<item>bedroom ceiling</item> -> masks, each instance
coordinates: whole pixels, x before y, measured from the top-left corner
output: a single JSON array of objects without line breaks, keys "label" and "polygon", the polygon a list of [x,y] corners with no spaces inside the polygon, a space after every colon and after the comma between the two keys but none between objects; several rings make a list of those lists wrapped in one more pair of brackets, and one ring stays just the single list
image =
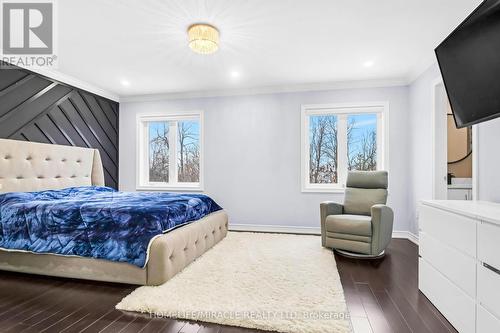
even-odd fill
[{"label": "bedroom ceiling", "polygon": [[[407,81],[432,64],[434,47],[479,4],[480,0],[275,0],[120,0],[65,0],[57,2],[59,14],[59,72],[86,82],[122,97],[147,94],[229,90],[262,87],[278,87],[369,80],[394,80]],[[214,24],[220,31],[220,49],[214,55],[201,55],[193,53],[188,46],[186,28],[197,21]]]}]

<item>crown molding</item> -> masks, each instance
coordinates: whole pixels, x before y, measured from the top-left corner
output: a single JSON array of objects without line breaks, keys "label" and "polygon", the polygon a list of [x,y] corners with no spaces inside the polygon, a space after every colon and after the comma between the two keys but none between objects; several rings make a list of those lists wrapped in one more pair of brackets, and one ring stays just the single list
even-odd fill
[{"label": "crown molding", "polygon": [[283,93],[294,93],[316,91],[341,90],[346,89],[381,88],[387,87],[406,86],[412,83],[426,71],[437,63],[435,58],[430,58],[414,68],[406,78],[398,78],[375,80],[344,81],[336,82],[320,83],[285,85],[281,85],[235,89],[203,90],[197,91],[175,92],[122,96],[96,86],[74,77],[52,69],[20,67],[68,85],[84,90],[120,103],[148,102],[166,100],[220,97],[270,94]]},{"label": "crown molding", "polygon": [[428,58],[421,62],[411,70],[408,76],[408,84],[412,84],[415,81],[424,73],[432,67],[436,65],[438,60],[434,57],[428,57]]},{"label": "crown molding", "polygon": [[95,94],[109,99],[119,103],[120,100],[119,95],[116,94],[96,86],[66,74],[59,72],[60,71],[42,69],[38,70],[28,69],[42,75],[46,76],[55,80]]},{"label": "crown molding", "polygon": [[61,83],[76,87],[76,88],[84,90],[94,94],[100,96],[107,98],[116,102],[119,102],[119,96],[116,94],[91,84],[71,76],[52,69],[48,69],[39,67],[32,67],[20,66],[16,64],[16,66],[30,71]]},{"label": "crown molding", "polygon": [[68,85],[84,90],[120,103],[147,102],[153,101],[183,99],[239,96],[284,93],[293,93],[315,91],[321,91],[351,89],[376,88],[403,86],[410,85],[426,71],[437,63],[436,57],[428,57],[426,60],[422,61],[404,78],[399,78],[350,81],[345,81],[322,83],[284,85],[231,89],[207,90],[179,92],[168,92],[164,93],[121,96],[113,92],[106,90],[74,77],[52,69],[38,68],[34,68],[19,66],[20,67]]},{"label": "crown molding", "polygon": [[376,88],[402,86],[408,85],[408,79],[394,78],[396,79],[374,80],[351,81],[324,83],[308,84],[287,85],[260,87],[236,89],[195,91],[191,92],[179,92],[152,94],[137,95],[131,96],[120,96],[120,103],[148,102],[164,100],[185,99],[199,98],[224,97],[283,93],[290,93],[314,91],[322,91],[348,89]]}]

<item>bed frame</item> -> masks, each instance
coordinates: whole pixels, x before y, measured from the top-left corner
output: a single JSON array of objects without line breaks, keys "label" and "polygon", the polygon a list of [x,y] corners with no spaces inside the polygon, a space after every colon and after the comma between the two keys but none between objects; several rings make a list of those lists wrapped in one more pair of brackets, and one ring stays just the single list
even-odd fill
[{"label": "bed frame", "polygon": [[[0,249],[0,270],[4,270],[45,275],[142,285],[159,285],[167,281],[226,236],[228,227],[228,218],[226,212],[218,211],[187,225],[155,238],[150,247],[148,264],[143,269],[127,263],[121,263],[98,259],[47,254],[40,254]],[[92,149],[0,139],[0,192],[37,191],[51,189],[58,189],[75,186],[104,186],[104,175],[99,150]]]}]

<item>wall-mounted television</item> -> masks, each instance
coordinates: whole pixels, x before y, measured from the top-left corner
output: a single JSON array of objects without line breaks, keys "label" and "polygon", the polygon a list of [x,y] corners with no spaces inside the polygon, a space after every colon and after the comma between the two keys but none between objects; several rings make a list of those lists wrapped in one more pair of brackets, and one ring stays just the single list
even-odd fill
[{"label": "wall-mounted television", "polygon": [[454,117],[456,126],[460,128],[468,126],[495,118],[500,117],[500,0],[486,0],[437,47],[435,51]]}]

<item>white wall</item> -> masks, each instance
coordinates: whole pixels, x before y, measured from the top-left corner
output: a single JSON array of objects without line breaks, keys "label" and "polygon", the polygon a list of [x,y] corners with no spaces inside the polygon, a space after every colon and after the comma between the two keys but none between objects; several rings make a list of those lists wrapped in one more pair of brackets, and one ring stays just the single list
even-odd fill
[{"label": "white wall", "polygon": [[407,231],[409,226],[408,197],[410,183],[409,162],[409,115],[407,86],[385,88],[357,89],[241,96],[121,103],[120,108],[120,189],[127,191],[135,191],[136,164],[135,160],[136,134],[136,115],[142,113],[187,110],[205,110],[205,191],[229,212],[231,224],[277,225],[319,228],[319,202],[326,200],[343,201],[342,194],[300,193],[300,104],[390,101],[389,155],[390,188],[389,203],[395,210],[395,231]]},{"label": "white wall", "polygon": [[410,132],[410,143],[409,147],[410,155],[410,171],[411,183],[409,189],[408,218],[410,222],[408,230],[418,236],[417,210],[418,201],[426,199],[432,199],[433,156],[432,129],[432,125],[433,95],[432,91],[434,82],[441,76],[437,64],[435,64],[418,77],[409,87],[410,124],[409,128]]},{"label": "white wall", "polygon": [[478,163],[479,167],[478,176],[478,195],[480,200],[500,202],[500,151],[499,147],[500,139],[500,118],[497,118],[488,122],[482,123],[478,125]]}]

